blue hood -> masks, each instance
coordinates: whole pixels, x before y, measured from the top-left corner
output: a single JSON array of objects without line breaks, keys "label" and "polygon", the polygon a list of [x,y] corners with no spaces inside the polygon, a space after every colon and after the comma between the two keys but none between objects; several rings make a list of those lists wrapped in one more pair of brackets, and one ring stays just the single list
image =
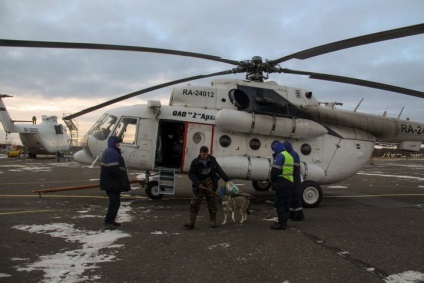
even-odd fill
[{"label": "blue hood", "polygon": [[111,136],[110,138],[109,136],[108,143],[108,148],[110,148],[117,149],[116,144],[116,143],[120,142],[118,143],[122,142],[122,139],[115,136]]},{"label": "blue hood", "polygon": [[278,141],[277,141],[272,145],[272,149],[275,153],[279,153],[285,150],[286,150],[286,149],[282,143]]},{"label": "blue hood", "polygon": [[283,145],[288,152],[294,151],[293,150],[292,146],[290,142],[287,141],[283,143]]}]

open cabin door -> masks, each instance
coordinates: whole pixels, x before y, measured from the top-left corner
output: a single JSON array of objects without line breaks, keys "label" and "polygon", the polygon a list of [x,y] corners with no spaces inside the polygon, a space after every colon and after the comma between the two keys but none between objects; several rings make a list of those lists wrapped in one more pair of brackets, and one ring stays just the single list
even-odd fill
[{"label": "open cabin door", "polygon": [[168,120],[160,120],[157,134],[157,138],[155,160],[155,168],[174,168],[179,171],[181,167],[183,156],[184,137],[185,129],[185,123],[180,121]]},{"label": "open cabin door", "polygon": [[186,128],[184,140],[185,141],[184,146],[183,167],[182,171],[185,172],[189,171],[192,160],[199,155],[199,151],[201,146],[207,146],[211,152],[212,139],[213,135],[213,126],[209,125],[192,123],[187,123]]},{"label": "open cabin door", "polygon": [[158,125],[158,121],[151,119],[145,119],[133,117],[122,117],[115,131],[115,135],[122,137],[123,140],[120,147],[122,154],[127,166],[131,168],[135,168],[145,170],[154,170],[154,164]]}]

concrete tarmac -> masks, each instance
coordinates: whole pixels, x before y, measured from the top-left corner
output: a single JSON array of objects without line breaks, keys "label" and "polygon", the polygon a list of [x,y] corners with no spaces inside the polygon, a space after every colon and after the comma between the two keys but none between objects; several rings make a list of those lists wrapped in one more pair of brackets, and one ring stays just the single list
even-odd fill
[{"label": "concrete tarmac", "polygon": [[[185,230],[182,225],[188,220],[188,207],[191,194],[191,186],[186,175],[178,175],[176,194],[155,201],[148,199],[142,189],[135,189],[123,196],[120,215],[123,226],[115,231],[104,231],[102,224],[108,201],[98,188],[38,195],[30,192],[32,190],[98,184],[99,167],[90,168],[74,162],[57,162],[53,159],[4,159],[0,160],[0,282],[291,282],[424,282],[424,160],[400,159],[374,160],[374,165],[367,165],[357,174],[338,184],[323,186],[324,196],[319,208],[305,209],[305,221],[290,223],[287,231],[274,231],[269,228],[276,217],[273,192],[256,192],[247,181],[234,180],[242,191],[255,197],[251,204],[251,213],[244,225],[230,223],[215,229],[209,228],[206,201],[202,204],[195,230]],[[219,204],[218,223],[222,222],[223,214]],[[109,239],[100,247],[98,241],[105,238]],[[138,173],[130,172],[130,179],[135,179]],[[237,212],[236,219],[241,219]]]}]

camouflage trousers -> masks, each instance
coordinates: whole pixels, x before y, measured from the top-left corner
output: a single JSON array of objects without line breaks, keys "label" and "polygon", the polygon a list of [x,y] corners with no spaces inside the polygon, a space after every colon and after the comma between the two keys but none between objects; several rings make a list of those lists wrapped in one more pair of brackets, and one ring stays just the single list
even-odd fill
[{"label": "camouflage trousers", "polygon": [[213,182],[211,177],[209,177],[201,181],[204,188],[208,188],[206,189],[196,189],[191,200],[189,209],[192,212],[198,213],[203,198],[206,197],[206,200],[208,205],[208,209],[210,214],[216,214],[217,210],[216,201],[216,194],[213,190]]}]

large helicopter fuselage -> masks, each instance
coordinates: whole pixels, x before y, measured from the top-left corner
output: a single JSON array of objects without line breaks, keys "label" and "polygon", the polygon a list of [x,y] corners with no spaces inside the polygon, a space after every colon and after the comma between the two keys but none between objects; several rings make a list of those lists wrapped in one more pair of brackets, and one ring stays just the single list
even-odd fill
[{"label": "large helicopter fuselage", "polygon": [[[291,141],[294,149],[300,154],[303,179],[323,184],[336,183],[353,175],[368,161],[378,140],[389,140],[402,143],[411,150],[420,145],[424,137],[418,130],[424,129],[424,124],[350,111],[345,111],[321,106],[308,90],[285,87],[272,82],[268,83],[249,82],[236,80],[215,80],[211,87],[190,86],[175,88],[171,96],[169,105],[162,105],[157,101],[151,101],[147,104],[117,108],[109,111],[95,124],[85,137],[84,151],[77,153],[74,157],[79,161],[89,163],[101,155],[107,144],[107,136],[116,135],[123,137],[121,148],[128,167],[145,171],[153,171],[160,167],[172,167],[187,173],[192,159],[196,157],[202,144],[208,146],[230,178],[252,180],[268,180],[272,163],[272,153],[271,146],[274,141]],[[405,130],[411,128],[418,131]]]}]

